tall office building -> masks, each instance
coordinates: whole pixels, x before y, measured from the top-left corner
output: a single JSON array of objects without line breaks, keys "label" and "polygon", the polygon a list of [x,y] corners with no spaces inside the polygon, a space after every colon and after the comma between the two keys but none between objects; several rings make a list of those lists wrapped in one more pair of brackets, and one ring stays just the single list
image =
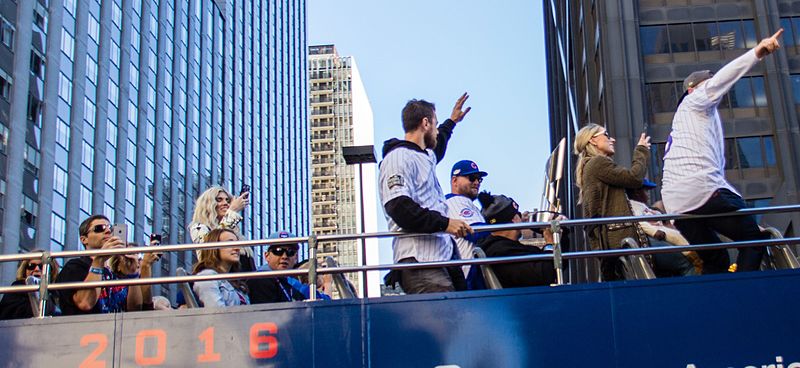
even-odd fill
[{"label": "tall office building", "polygon": [[[682,93],[682,80],[693,71],[707,69],[715,71],[782,27],[784,48],[755,66],[723,99],[719,109],[725,134],[726,176],[752,207],[800,203],[797,189],[800,181],[800,131],[797,126],[800,104],[800,1],[769,0],[765,1],[661,0],[581,1],[549,0],[544,3],[550,98],[552,143],[567,136],[571,145],[576,129],[588,122],[604,125],[618,141],[615,155],[618,162],[629,165],[633,148],[641,132],[645,131],[652,136],[653,143],[649,177],[660,184],[665,143],[671,129],[671,121]],[[800,234],[800,214],[765,215],[763,220],[788,235]],[[575,204],[576,193],[570,182],[565,191],[568,203]],[[658,189],[650,195],[659,200]],[[570,215],[579,214],[573,205]]]},{"label": "tall office building", "polygon": [[[244,211],[243,234],[250,239],[266,238],[269,232],[285,228],[303,234],[308,233],[309,203],[305,1],[137,0],[9,0],[0,2],[0,182],[3,254],[35,249],[81,249],[77,225],[91,214],[105,214],[114,222],[129,225],[129,240],[144,244],[148,232],[164,233],[164,243],[190,243],[185,226],[191,221],[195,199],[206,187],[218,183],[237,194],[244,183],[252,187],[251,203]],[[192,251],[165,257],[155,274],[174,274],[176,267],[191,268]],[[3,284],[13,279],[15,264],[3,264]]]},{"label": "tall office building", "polygon": [[[348,234],[377,231],[376,182],[376,164],[363,164],[360,177],[358,167],[346,165],[341,147],[357,145],[373,145],[374,139],[372,110],[354,58],[338,56],[334,45],[309,46],[309,74],[311,151],[312,167],[312,231],[317,234]],[[341,265],[360,265],[362,261],[362,242],[358,240],[320,243],[319,257],[331,256]],[[371,265],[377,263],[377,239],[367,239],[367,259]],[[370,295],[380,295],[380,281],[377,274],[370,273],[367,278]],[[361,274],[347,274],[350,281],[359,286],[359,293],[363,287]],[[363,205],[361,201],[360,189],[363,189]],[[362,230],[362,208],[364,213]]]}]

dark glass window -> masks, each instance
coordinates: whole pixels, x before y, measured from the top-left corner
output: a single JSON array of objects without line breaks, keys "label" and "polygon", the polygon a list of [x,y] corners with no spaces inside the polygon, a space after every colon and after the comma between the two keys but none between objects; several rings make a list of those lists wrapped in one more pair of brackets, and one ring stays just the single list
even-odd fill
[{"label": "dark glass window", "polygon": [[783,45],[787,46],[796,45],[797,35],[797,30],[793,29],[792,24],[792,18],[781,18],[781,26],[785,31],[782,36]]},{"label": "dark glass window", "polygon": [[690,52],[695,51],[694,43],[694,39],[692,35],[692,29],[690,24],[677,24],[668,26],[671,49],[672,53],[679,52]]},{"label": "dark glass window", "polygon": [[660,54],[669,53],[669,40],[666,26],[644,26],[640,28],[640,41],[643,55]]},{"label": "dark glass window", "polygon": [[796,75],[791,75],[792,85],[792,90],[794,98],[794,103],[796,104],[800,104],[800,74],[794,74]]},{"label": "dark glass window", "polygon": [[737,138],[736,140],[738,148],[740,164],[742,168],[759,168],[764,167],[764,161],[761,148],[761,141],[760,137],[749,137],[745,138]]},{"label": "dark glass window", "polygon": [[675,111],[680,92],[676,83],[674,82],[668,82],[664,83],[653,83],[647,85],[648,98],[650,102],[652,112],[655,113],[670,112]]},{"label": "dark glass window", "polygon": [[739,169],[737,154],[736,156],[736,147],[734,143],[734,139],[730,138],[725,140],[725,170]]},{"label": "dark glass window", "polygon": [[773,143],[773,138],[770,136],[763,137],[764,146],[765,160],[767,167],[776,167],[776,162],[775,149]]},{"label": "dark glass window", "polygon": [[722,50],[741,49],[745,47],[745,38],[740,21],[727,21],[723,22],[719,22],[719,43]]},{"label": "dark glass window", "polygon": [[717,24],[713,22],[707,23],[696,23],[692,25],[694,36],[694,41],[697,51],[719,50],[718,33]]},{"label": "dark glass window", "polygon": [[730,105],[734,108],[741,107],[739,108],[755,107],[752,85],[750,78],[742,78],[735,84],[728,94],[730,99]]}]

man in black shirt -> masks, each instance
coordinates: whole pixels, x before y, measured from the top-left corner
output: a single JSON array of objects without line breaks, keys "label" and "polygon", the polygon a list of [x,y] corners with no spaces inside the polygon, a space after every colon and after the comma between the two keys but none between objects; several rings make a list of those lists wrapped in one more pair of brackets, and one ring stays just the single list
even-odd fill
[{"label": "man in black shirt", "polygon": [[[496,264],[492,266],[495,273],[504,288],[544,285],[552,284],[555,280],[555,272],[552,260],[544,260],[519,263]],[[535,246],[524,245],[519,240],[522,234],[522,230],[502,230],[493,232],[479,244],[488,257],[495,257],[518,256],[536,254],[545,254],[546,252]],[[481,192],[478,197],[482,207],[482,214],[488,224],[518,223],[522,221],[522,217],[518,209],[518,204],[512,199],[503,195],[492,195],[486,192]]]},{"label": "man in black shirt", "polygon": [[[102,313],[112,313],[130,310],[140,310],[142,303],[142,295],[139,287],[118,286],[75,290],[74,289],[61,291],[59,300],[63,315],[95,314]],[[73,259],[66,263],[57,278],[56,283],[75,282],[85,282],[117,279],[113,272],[105,265],[110,256],[96,256],[94,257],[82,257]],[[79,229],[81,243],[88,249],[104,249],[121,248],[125,246],[124,240],[111,236],[111,226],[108,218],[102,215],[93,215],[82,222]],[[127,275],[131,278],[137,278],[139,274]]]},{"label": "man in black shirt", "polygon": [[[251,304],[286,302],[298,300],[304,300],[303,294],[289,284],[286,277],[269,277],[271,278],[249,279],[247,282]],[[293,244],[271,245],[264,254],[266,262],[259,269],[259,271],[267,271],[293,269],[297,261],[297,253],[299,248],[299,244]],[[284,231],[269,235],[269,239],[290,238],[294,237],[294,235]]]}]

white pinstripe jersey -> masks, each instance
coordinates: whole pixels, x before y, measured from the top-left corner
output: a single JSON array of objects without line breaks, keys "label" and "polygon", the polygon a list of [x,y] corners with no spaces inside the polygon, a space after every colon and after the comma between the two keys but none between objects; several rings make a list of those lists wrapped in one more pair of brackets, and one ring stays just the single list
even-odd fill
[{"label": "white pinstripe jersey", "polygon": [[[478,208],[471,199],[462,195],[454,195],[447,198],[446,202],[448,209],[447,217],[462,220],[471,225],[475,223],[486,223]],[[472,252],[474,247],[474,243],[464,238],[458,238],[451,235],[456,243],[461,259],[470,259],[474,258]],[[469,275],[470,265],[461,266],[465,276]]]},{"label": "white pinstripe jersey", "polygon": [[[384,158],[380,165],[379,172],[380,198],[383,206],[391,200],[403,196],[407,196],[422,207],[438,212],[446,217],[447,210],[444,194],[436,176],[435,168],[437,163],[437,159],[433,151],[428,148],[424,153],[404,147],[399,147],[390,151]],[[436,234],[407,237],[397,237],[393,239],[393,250],[395,263],[404,258],[415,257],[419,262],[451,260],[453,249],[449,233],[437,233]],[[403,230],[386,212],[384,206],[384,212],[390,231],[399,231]]]},{"label": "white pinstripe jersey", "polygon": [[696,209],[705,204],[716,190],[726,188],[739,194],[725,179],[725,162],[724,135],[721,122],[717,108],[722,98],[733,86],[741,78],[759,61],[754,50],[750,51],[727,64],[714,76],[698,86],[692,93],[686,96],[679,106],[673,118],[672,129],[666,145],[664,159],[664,169],[661,192],[666,211],[672,213],[685,213]]}]

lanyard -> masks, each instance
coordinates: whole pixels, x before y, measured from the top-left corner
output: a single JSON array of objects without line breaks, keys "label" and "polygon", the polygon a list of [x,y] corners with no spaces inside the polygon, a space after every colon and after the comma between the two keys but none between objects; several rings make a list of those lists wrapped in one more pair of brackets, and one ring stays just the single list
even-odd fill
[{"label": "lanyard", "polygon": [[282,283],[280,278],[276,278],[276,280],[280,288],[285,296],[289,302],[293,301],[292,297],[291,296],[284,287]]}]

